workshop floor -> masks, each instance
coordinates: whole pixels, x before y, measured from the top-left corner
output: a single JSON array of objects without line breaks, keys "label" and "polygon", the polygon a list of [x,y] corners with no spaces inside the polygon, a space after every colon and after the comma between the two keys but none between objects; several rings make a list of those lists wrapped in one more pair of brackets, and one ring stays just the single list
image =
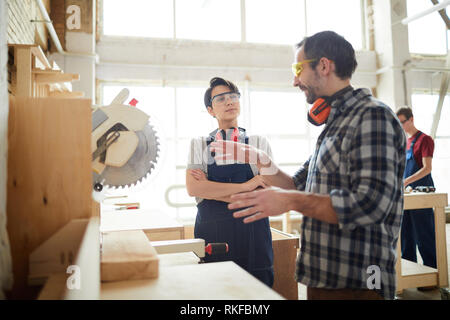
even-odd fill
[{"label": "workshop floor", "polygon": [[[420,291],[415,288],[411,288],[409,289],[405,289],[402,294],[396,297],[400,300],[441,300],[440,290],[436,289],[428,291]],[[446,226],[447,250],[448,265],[450,270],[450,223],[447,223]],[[299,283],[298,286],[298,290],[299,294],[298,299],[301,300],[306,300],[306,286]],[[421,262],[420,254],[418,252],[418,261]],[[450,271],[449,272],[449,280],[450,278]]]}]

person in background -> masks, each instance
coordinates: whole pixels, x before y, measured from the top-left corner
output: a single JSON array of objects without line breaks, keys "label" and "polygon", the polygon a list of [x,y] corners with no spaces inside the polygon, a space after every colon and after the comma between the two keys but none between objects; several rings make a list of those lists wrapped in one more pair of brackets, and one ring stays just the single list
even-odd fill
[{"label": "person in background", "polygon": [[[406,160],[406,167],[404,173],[404,186],[414,188],[418,186],[435,186],[431,175],[432,167],[432,161],[434,149],[434,142],[432,138],[415,127],[412,109],[407,107],[402,107],[396,111],[397,116],[402,126],[408,137],[407,143]],[[423,209],[404,210],[401,232],[401,244],[402,258],[415,262],[417,262],[417,247],[425,265],[436,268],[435,224],[434,221],[434,213],[432,208],[427,208]],[[428,289],[428,287],[422,287],[419,289]]]},{"label": "person in background", "polygon": [[244,128],[238,127],[238,117],[240,113],[240,93],[235,84],[222,78],[217,77],[210,79],[210,85],[204,96],[204,103],[209,114],[217,120],[218,128],[211,132],[208,136],[192,140],[186,174],[186,186],[189,195],[196,197],[198,211],[196,218],[194,232],[195,237],[204,239],[206,245],[210,243],[227,243],[229,248],[228,253],[213,255],[204,257],[206,262],[225,261],[233,261],[271,288],[274,280],[273,269],[273,256],[271,232],[268,218],[263,219],[257,223],[252,225],[244,224],[242,219],[234,219],[232,213],[236,210],[231,210],[227,207],[231,195],[240,192],[252,191],[266,186],[258,170],[257,166],[233,161],[224,163],[215,162],[210,151],[210,143],[214,141],[230,140],[261,148],[271,155],[270,147],[265,138],[258,136],[249,136]]},{"label": "person in background", "polygon": [[293,84],[305,94],[307,102],[312,105],[307,117],[313,125],[326,124],[317,141],[315,151],[293,176],[284,173],[263,150],[231,141],[217,141],[212,144],[217,159],[239,158],[244,160],[253,159],[267,184],[274,187],[233,195],[228,208],[241,210],[233,214],[237,218],[247,217],[244,221],[248,223],[293,210],[303,213],[300,250],[297,260],[297,281],[307,285],[307,299],[394,299],[396,288],[396,251],[401,223],[403,204],[403,174],[405,166],[405,154],[406,138],[400,123],[391,108],[373,97],[369,89],[354,89],[350,84],[351,77],[357,66],[353,46],[341,36],[331,31],[324,31],[306,38],[296,46]]}]

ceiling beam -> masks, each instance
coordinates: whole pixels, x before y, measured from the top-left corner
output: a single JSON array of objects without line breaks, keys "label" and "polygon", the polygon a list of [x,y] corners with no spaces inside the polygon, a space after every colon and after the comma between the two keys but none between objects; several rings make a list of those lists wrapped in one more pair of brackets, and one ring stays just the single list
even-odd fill
[{"label": "ceiling beam", "polygon": [[[446,10],[447,9],[442,9],[438,11],[440,15],[444,21],[446,25],[447,29],[450,29],[450,20],[447,15]],[[437,0],[431,0],[431,2],[435,5],[439,4],[439,1]]]}]

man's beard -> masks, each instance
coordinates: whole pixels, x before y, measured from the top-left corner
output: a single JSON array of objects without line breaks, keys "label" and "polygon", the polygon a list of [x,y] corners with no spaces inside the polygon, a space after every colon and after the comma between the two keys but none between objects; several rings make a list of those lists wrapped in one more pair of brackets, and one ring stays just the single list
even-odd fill
[{"label": "man's beard", "polygon": [[318,97],[317,96],[315,92],[314,88],[306,86],[300,86],[300,89],[304,92],[306,99],[307,103],[312,104],[316,101]]},{"label": "man's beard", "polygon": [[319,97],[316,92],[317,92],[318,88],[317,86],[319,83],[319,78],[320,78],[318,73],[315,69],[314,72],[314,81],[313,81],[316,85],[315,87],[314,85],[308,86],[300,86],[300,89],[305,90],[306,88],[306,91],[303,91],[305,94],[306,99],[309,104],[313,104]]}]

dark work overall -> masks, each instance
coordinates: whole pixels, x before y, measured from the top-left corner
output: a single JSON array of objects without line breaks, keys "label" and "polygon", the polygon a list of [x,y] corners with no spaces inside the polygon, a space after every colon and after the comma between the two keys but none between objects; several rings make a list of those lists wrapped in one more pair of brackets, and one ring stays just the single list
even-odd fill
[{"label": "dark work overall", "polygon": [[[422,209],[404,210],[404,212],[401,229],[401,240],[402,258],[415,262],[417,262],[416,249],[416,244],[425,265],[436,268],[435,226],[433,208]],[[413,152],[414,144],[422,133],[420,131],[412,142],[410,147],[407,151],[406,158],[406,166],[404,174],[404,179],[412,175],[420,169],[414,157]],[[408,185],[414,188],[417,186],[434,186],[433,180],[430,173],[419,180]]]},{"label": "dark work overall", "polygon": [[[195,238],[200,238],[205,240],[205,244],[226,242],[229,247],[228,253],[222,254],[218,254],[210,256],[206,255],[205,262],[233,261],[251,274],[270,287],[272,287],[274,278],[273,271],[273,259],[272,240],[269,222],[268,218],[262,219],[252,223],[244,224],[242,218],[233,218],[233,212],[241,209],[233,210],[229,210],[226,202],[204,199],[197,205],[198,209],[194,231]],[[208,164],[207,174],[210,181],[226,183],[243,183],[253,178],[254,176],[249,164],[216,165],[215,160],[212,164]],[[209,144],[214,140],[211,136],[207,142],[209,155],[211,154],[209,150]],[[245,136],[245,143],[248,143],[248,137]]]}]

